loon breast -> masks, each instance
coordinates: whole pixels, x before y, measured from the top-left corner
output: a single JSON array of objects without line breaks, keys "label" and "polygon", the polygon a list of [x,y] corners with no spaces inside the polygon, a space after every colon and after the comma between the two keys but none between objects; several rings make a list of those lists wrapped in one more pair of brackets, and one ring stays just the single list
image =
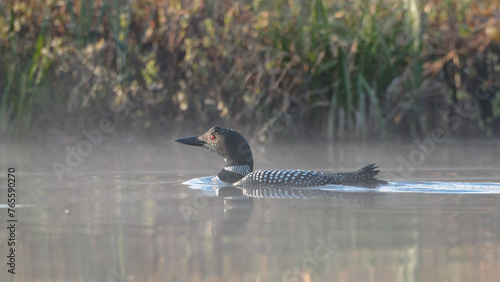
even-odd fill
[{"label": "loon breast", "polygon": [[235,186],[252,187],[278,187],[282,186],[295,187],[306,187],[321,186],[331,184],[333,180],[331,175],[313,171],[301,170],[287,170],[265,169],[252,172],[247,175],[242,179],[234,184]]}]

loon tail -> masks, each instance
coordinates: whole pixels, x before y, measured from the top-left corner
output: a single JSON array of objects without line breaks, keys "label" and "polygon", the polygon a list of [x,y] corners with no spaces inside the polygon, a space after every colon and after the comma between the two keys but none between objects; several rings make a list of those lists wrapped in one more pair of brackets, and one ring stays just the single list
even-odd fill
[{"label": "loon tail", "polygon": [[379,172],[377,164],[370,164],[361,168],[354,172],[346,173],[340,173],[332,174],[332,184],[339,184],[343,185],[356,186],[368,188],[376,188],[380,185],[385,185],[389,182],[375,178]]}]

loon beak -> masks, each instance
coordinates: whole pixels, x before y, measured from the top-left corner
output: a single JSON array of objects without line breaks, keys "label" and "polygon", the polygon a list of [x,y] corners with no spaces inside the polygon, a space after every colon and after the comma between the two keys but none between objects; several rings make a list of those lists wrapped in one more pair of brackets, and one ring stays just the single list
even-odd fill
[{"label": "loon beak", "polygon": [[188,145],[198,146],[202,146],[206,144],[206,142],[202,140],[199,139],[199,136],[193,136],[191,137],[185,137],[174,140],[176,142],[177,142]]}]

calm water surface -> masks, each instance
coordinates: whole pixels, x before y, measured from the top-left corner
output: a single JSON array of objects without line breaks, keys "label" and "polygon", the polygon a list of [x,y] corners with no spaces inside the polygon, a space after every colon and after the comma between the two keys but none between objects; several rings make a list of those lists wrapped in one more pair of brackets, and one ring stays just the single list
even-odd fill
[{"label": "calm water surface", "polygon": [[66,165],[64,146],[45,148],[15,144],[0,144],[0,226],[7,225],[7,167],[15,167],[17,180],[16,275],[7,274],[8,232],[4,227],[0,232],[0,281],[500,281],[500,183],[500,142],[476,141],[463,144],[437,144],[433,150],[423,152],[413,143],[405,145],[395,144],[293,144],[280,147],[258,144],[253,145],[256,168],[298,168],[325,171],[348,171],[376,161],[383,172],[381,177],[392,182],[389,186],[374,190],[333,187],[303,191],[243,190],[199,184],[184,185],[184,181],[217,174],[223,164],[222,158],[205,150],[180,145],[172,142],[119,144],[111,141],[94,147],[70,172],[64,173],[60,182],[51,165],[54,161]]}]

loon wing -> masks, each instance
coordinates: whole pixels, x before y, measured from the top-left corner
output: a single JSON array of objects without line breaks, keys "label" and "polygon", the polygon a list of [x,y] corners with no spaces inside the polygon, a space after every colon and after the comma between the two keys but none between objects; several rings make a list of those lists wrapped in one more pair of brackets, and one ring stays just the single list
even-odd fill
[{"label": "loon wing", "polygon": [[252,188],[253,187],[313,187],[329,185],[341,185],[356,186],[370,188],[375,188],[381,185],[388,184],[385,181],[377,179],[376,176],[378,172],[376,164],[370,164],[354,172],[344,173],[325,174],[320,172],[303,170],[287,170],[267,169],[255,171],[247,175],[243,179],[233,184],[236,186]]}]

